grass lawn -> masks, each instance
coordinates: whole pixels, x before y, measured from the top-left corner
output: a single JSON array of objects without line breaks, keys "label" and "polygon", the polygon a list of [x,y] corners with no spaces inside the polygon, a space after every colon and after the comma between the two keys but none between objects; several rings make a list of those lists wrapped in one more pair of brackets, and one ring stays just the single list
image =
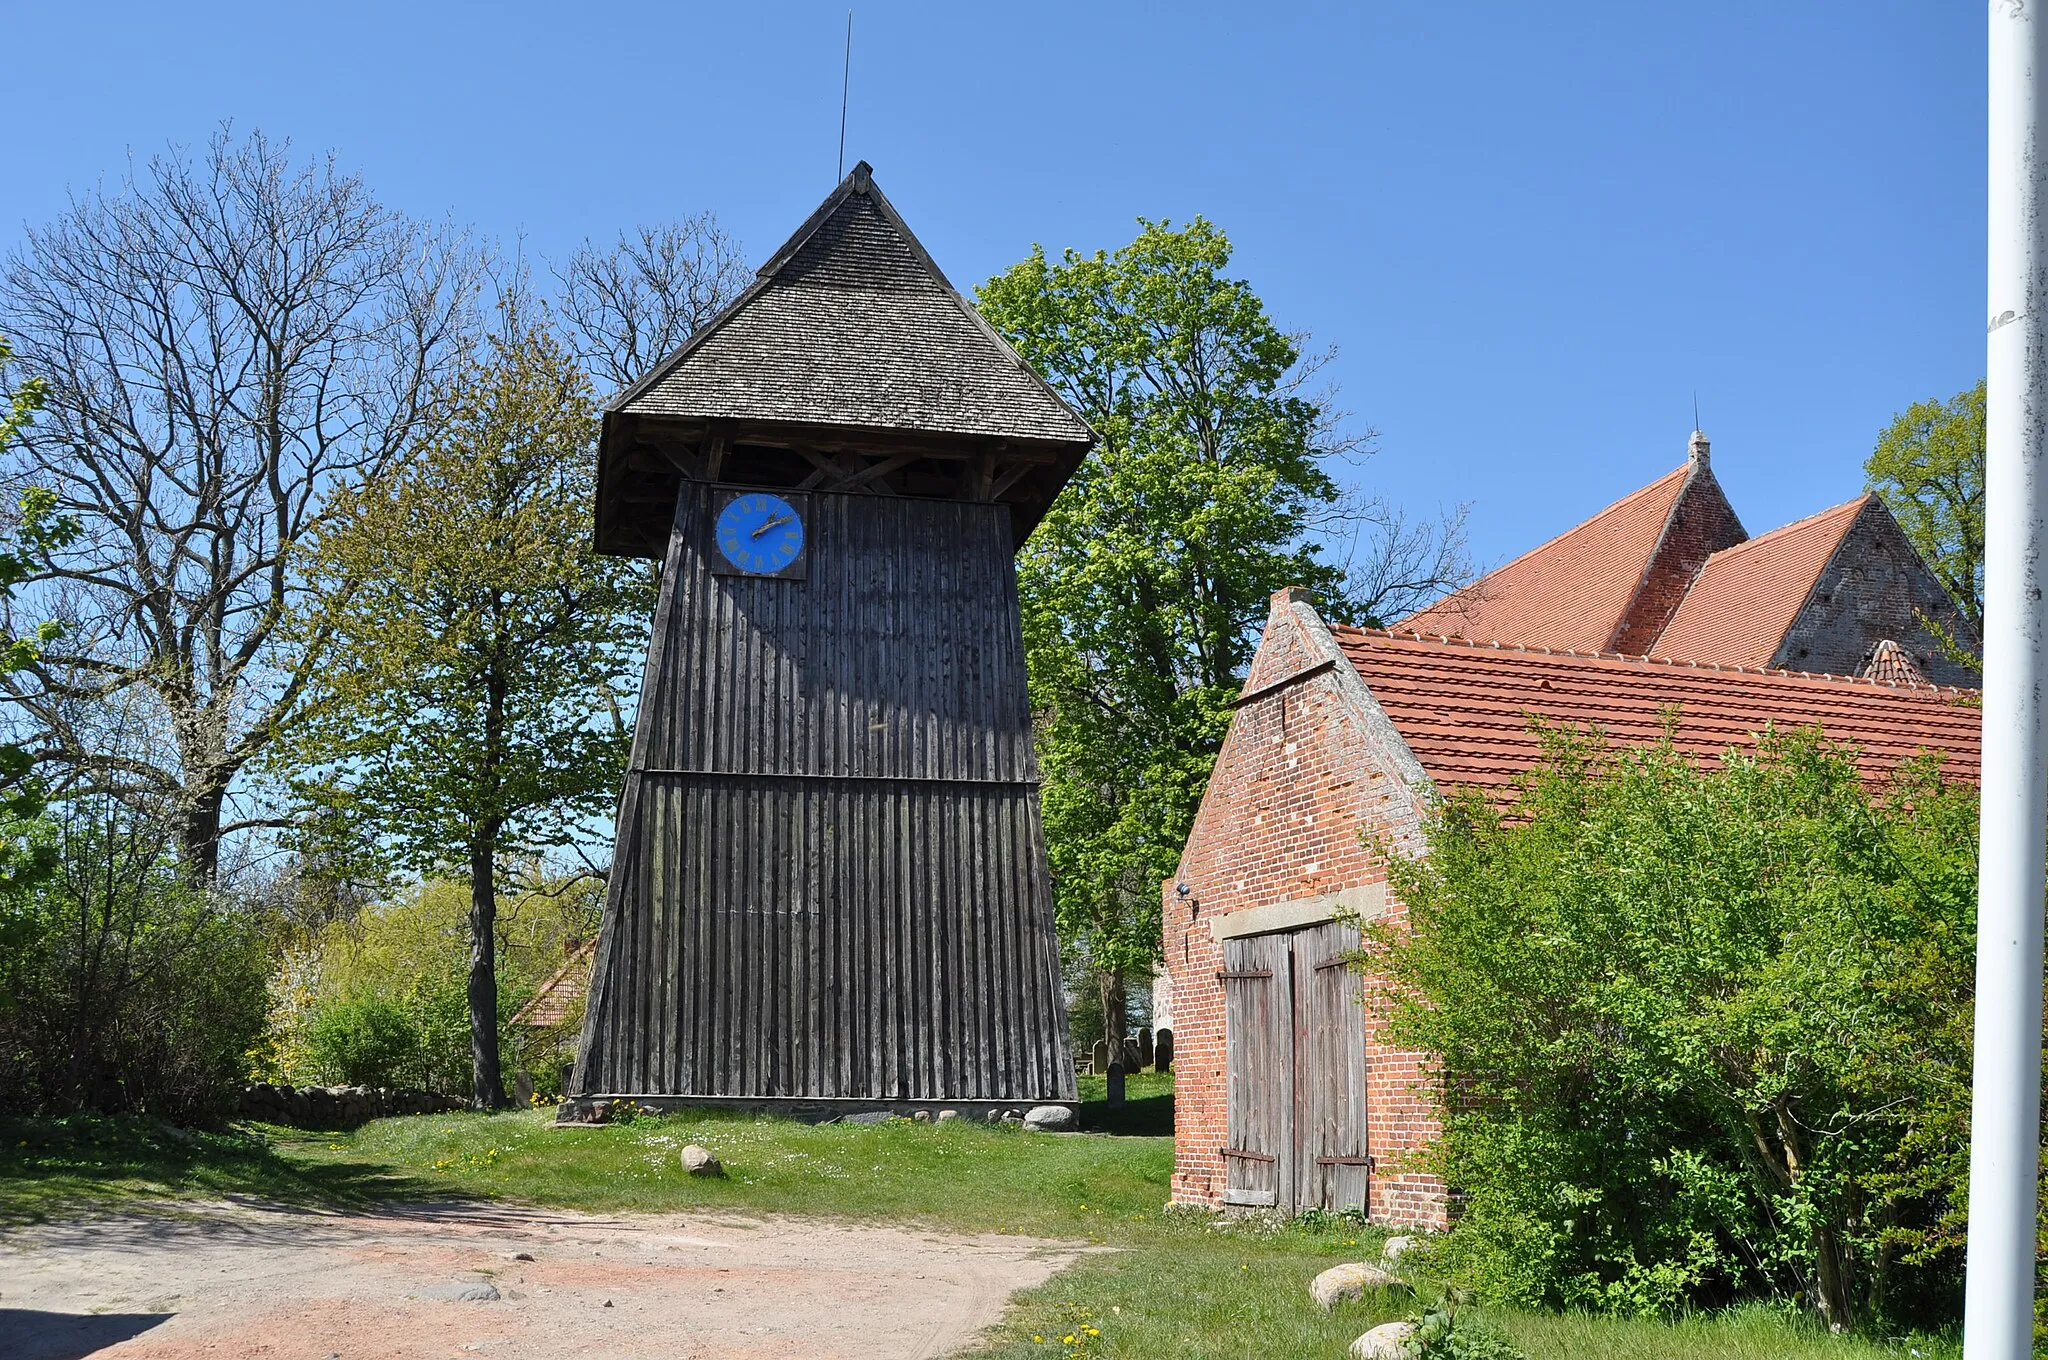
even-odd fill
[{"label": "grass lawn", "polygon": [[[1120,1136],[1050,1136],[972,1123],[809,1126],[765,1119],[681,1116],[599,1128],[551,1129],[541,1113],[430,1116],[378,1121],[355,1131],[322,1133],[263,1128],[264,1143],[225,1134],[186,1140],[149,1125],[91,1120],[60,1125],[0,1124],[0,1221],[176,1196],[246,1195],[297,1202],[361,1203],[391,1197],[496,1197],[583,1210],[787,1212],[1036,1235],[1108,1246],[1021,1299],[988,1343],[994,1357],[1240,1358],[1343,1356],[1350,1339],[1376,1322],[1404,1315],[1413,1304],[1390,1298],[1321,1315],[1307,1298],[1307,1282],[1330,1263],[1372,1257],[1382,1234],[1344,1220],[1282,1226],[1165,1210],[1172,1140],[1151,1131],[1170,1118],[1170,1078],[1134,1078],[1124,1110],[1084,1107],[1084,1126],[1142,1131]],[[1538,1360],[1864,1360],[1908,1354],[1908,1346],[1831,1338],[1794,1320],[1760,1310],[1670,1324],[1507,1313],[1488,1318]],[[694,1141],[712,1148],[730,1172],[725,1181],[689,1179],[678,1170],[679,1148]],[[1950,1357],[1955,1347],[1918,1341],[1923,1356]],[[1084,1097],[1100,1095],[1100,1079],[1084,1080]]]}]

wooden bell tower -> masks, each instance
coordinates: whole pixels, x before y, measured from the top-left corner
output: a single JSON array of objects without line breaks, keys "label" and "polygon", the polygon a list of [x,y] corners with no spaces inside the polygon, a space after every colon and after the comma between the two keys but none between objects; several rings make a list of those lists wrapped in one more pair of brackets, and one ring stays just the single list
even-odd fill
[{"label": "wooden bell tower", "polygon": [[1092,444],[1092,432],[956,292],[860,164],[767,263],[742,296],[607,408],[601,437],[597,545],[605,553],[661,557],[661,583],[570,1111],[624,1096],[652,1106],[728,1105],[818,1117],[857,1110],[952,1106],[967,1114],[1076,1098],[1031,743],[1013,555]]}]

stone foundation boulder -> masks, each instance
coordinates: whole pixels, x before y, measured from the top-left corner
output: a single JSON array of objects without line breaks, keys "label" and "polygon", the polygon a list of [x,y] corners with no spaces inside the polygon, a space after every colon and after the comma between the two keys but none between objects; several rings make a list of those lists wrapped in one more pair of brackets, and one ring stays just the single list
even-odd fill
[{"label": "stone foundation boulder", "polygon": [[1332,1309],[1340,1302],[1361,1300],[1366,1293],[1390,1289],[1408,1290],[1408,1286],[1383,1268],[1368,1263],[1354,1262],[1334,1266],[1317,1275],[1310,1286],[1311,1297],[1325,1312]]},{"label": "stone foundation boulder", "polygon": [[468,1107],[462,1098],[423,1091],[345,1086],[294,1087],[288,1084],[255,1083],[244,1088],[236,1113],[242,1117],[286,1125],[321,1128],[353,1127],[373,1119],[401,1115],[448,1112]]},{"label": "stone foundation boulder", "polygon": [[1415,1329],[1413,1323],[1397,1321],[1375,1327],[1356,1338],[1349,1349],[1350,1360],[1405,1360],[1406,1354],[1405,1342]]}]

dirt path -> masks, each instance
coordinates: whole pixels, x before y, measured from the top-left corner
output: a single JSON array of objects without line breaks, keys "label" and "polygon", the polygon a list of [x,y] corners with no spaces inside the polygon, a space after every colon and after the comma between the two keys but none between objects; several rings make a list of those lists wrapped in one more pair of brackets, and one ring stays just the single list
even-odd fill
[{"label": "dirt path", "polygon": [[0,1352],[12,1360],[71,1360],[75,1357],[279,1357],[283,1360],[467,1360],[471,1357],[580,1357],[713,1360],[741,1357],[942,1356],[960,1349],[997,1318],[1011,1292],[1040,1283],[1075,1258],[1079,1247],[1015,1237],[966,1237],[785,1219],[581,1215],[489,1204],[392,1205],[376,1213],[345,1215],[226,1205],[37,1227],[0,1234]]}]

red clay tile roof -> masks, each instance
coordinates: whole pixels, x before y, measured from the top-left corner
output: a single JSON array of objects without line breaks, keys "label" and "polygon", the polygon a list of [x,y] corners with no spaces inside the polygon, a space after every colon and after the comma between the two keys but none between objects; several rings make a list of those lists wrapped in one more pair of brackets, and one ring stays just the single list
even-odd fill
[{"label": "red clay tile roof", "polygon": [[1694,465],[1690,462],[1614,504],[1580,525],[1500,567],[1402,622],[1400,628],[1474,639],[1591,650],[1607,646],[1645,576],[1652,557]]},{"label": "red clay tile roof", "polygon": [[1541,758],[1540,744],[1529,728],[1531,717],[1601,729],[1617,744],[1642,745],[1661,739],[1663,711],[1678,708],[1677,745],[1700,758],[1716,758],[1731,746],[1749,746],[1768,723],[1785,730],[1819,724],[1827,738],[1860,747],[1863,772],[1874,781],[1885,779],[1900,762],[1928,750],[1944,752],[1950,775],[1976,781],[1980,754],[1980,710],[1971,704],[1975,691],[1884,684],[1870,680],[1470,643],[1335,626],[1331,632],[1427,773],[1439,787],[1478,787],[1497,796]]},{"label": "red clay tile roof", "polygon": [[1874,646],[1860,673],[1863,677],[1889,684],[1924,685],[1931,683],[1913,659],[1895,640],[1883,639]]},{"label": "red clay tile roof", "polygon": [[587,991],[595,945],[595,939],[584,942],[569,954],[564,964],[537,990],[535,994],[512,1018],[511,1024],[534,1028],[553,1028],[565,1022]]},{"label": "red clay tile roof", "polygon": [[1784,638],[1844,536],[1873,498],[1867,495],[1712,554],[1650,651],[1658,657],[1760,667],[1773,664]]}]

